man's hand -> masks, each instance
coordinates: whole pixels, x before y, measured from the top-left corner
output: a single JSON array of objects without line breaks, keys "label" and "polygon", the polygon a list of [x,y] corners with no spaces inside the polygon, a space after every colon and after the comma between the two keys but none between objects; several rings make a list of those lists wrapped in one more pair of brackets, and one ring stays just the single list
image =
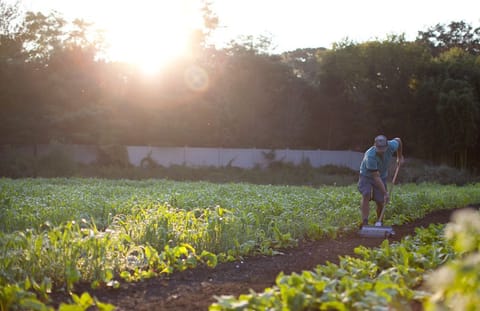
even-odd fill
[{"label": "man's hand", "polygon": [[390,197],[389,199],[389,194],[387,191],[384,195],[384,203],[385,205],[388,204]]},{"label": "man's hand", "polygon": [[403,165],[404,163],[404,159],[403,155],[398,155],[397,158],[397,165]]}]

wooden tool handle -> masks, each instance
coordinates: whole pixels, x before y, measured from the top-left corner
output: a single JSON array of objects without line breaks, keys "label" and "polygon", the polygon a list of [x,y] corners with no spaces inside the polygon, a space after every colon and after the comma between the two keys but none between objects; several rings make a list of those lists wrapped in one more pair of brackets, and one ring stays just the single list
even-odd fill
[{"label": "wooden tool handle", "polygon": [[[392,185],[390,189],[389,193],[390,201],[393,190],[393,186],[395,185],[399,170],[400,166],[400,162],[397,162],[397,163],[394,175],[392,179]],[[387,204],[384,204],[379,218],[377,222],[377,223],[381,225],[386,207]]]}]

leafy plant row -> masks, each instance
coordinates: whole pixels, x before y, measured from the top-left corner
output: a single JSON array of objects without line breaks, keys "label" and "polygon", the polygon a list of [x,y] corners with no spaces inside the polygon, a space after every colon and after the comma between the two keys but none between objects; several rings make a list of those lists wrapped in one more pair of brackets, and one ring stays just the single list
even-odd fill
[{"label": "leafy plant row", "polygon": [[[160,180],[143,181],[83,179],[26,179],[22,180],[0,179],[0,292],[6,290],[1,302],[11,306],[31,296],[21,294],[33,292],[40,302],[48,304],[50,291],[72,291],[78,282],[86,282],[94,286],[116,286],[123,280],[131,281],[194,267],[199,264],[214,266],[217,261],[227,261],[255,253],[272,254],[285,247],[295,245],[298,240],[334,237],[343,232],[357,229],[357,223],[350,220],[359,218],[359,198],[354,186],[317,188],[236,184],[185,183]],[[424,184],[398,186],[387,216],[389,223],[399,224],[411,218],[420,217],[433,209],[461,206],[480,201],[478,185],[459,187]]]},{"label": "leafy plant row", "polygon": [[477,288],[480,281],[480,215],[479,211],[465,210],[455,215],[453,223],[447,225],[445,240],[444,235],[444,225],[432,225],[426,229],[417,229],[415,236],[405,238],[399,243],[390,244],[386,239],[379,248],[371,249],[360,247],[355,249],[358,258],[348,256],[341,257],[338,265],[330,263],[316,267],[313,271],[304,271],[300,274],[294,273],[290,275],[279,274],[276,280],[276,285],[260,293],[252,291],[237,298],[230,296],[216,297],[218,301],[210,306],[210,311],[229,310],[411,310],[413,300],[423,304],[425,310],[476,310],[480,304],[480,293]]},{"label": "leafy plant row", "polygon": [[[180,271],[202,264],[212,267],[216,265],[216,256],[206,251],[198,256],[192,247],[187,244],[170,247],[166,245],[162,251],[158,251],[148,244],[142,245],[133,242],[132,237],[123,230],[108,230],[104,232],[99,232],[93,224],[79,224],[73,221],[62,226],[38,232],[32,230],[20,231],[8,234],[0,233],[0,266],[2,270],[0,277],[0,310],[9,310],[13,306],[32,305],[32,301],[39,306],[50,302],[49,295],[53,290],[63,290],[72,293],[77,282],[90,282],[93,289],[103,286],[118,287],[120,278],[129,281]],[[32,296],[28,291],[33,291],[36,295]]]}]

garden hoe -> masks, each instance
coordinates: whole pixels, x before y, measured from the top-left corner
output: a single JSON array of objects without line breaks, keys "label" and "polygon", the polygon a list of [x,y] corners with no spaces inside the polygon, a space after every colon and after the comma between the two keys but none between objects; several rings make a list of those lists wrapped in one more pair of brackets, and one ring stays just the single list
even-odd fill
[{"label": "garden hoe", "polygon": [[[366,225],[362,226],[358,234],[363,237],[382,238],[387,238],[392,237],[395,233],[392,227],[388,226],[383,226],[382,222],[385,210],[388,203],[383,206],[380,216],[374,226],[370,226]],[[391,201],[392,190],[395,184],[399,169],[400,165],[397,161],[397,164],[392,182],[392,187],[391,185],[389,196]]]}]

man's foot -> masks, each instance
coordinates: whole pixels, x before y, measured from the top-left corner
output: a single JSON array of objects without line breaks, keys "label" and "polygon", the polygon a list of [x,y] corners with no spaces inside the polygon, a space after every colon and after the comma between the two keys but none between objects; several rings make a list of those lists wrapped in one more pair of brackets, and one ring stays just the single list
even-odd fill
[{"label": "man's foot", "polygon": [[360,226],[360,230],[363,226],[367,226],[368,224],[368,219],[364,219],[361,224]]}]

